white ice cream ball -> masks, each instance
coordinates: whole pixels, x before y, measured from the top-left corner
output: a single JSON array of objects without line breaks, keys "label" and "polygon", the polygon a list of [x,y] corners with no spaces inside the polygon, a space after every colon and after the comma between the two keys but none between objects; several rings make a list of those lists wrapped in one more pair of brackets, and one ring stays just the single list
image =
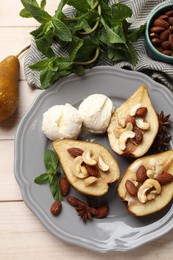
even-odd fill
[{"label": "white ice cream ball", "polygon": [[88,131],[95,133],[103,133],[107,130],[112,114],[114,110],[113,102],[106,95],[100,94],[93,94],[84,99],[83,101],[80,105],[78,110],[81,117],[83,121],[83,125],[88,129]]},{"label": "white ice cream ball", "polygon": [[43,132],[49,139],[54,141],[58,139],[65,139],[63,138],[72,139],[76,139],[80,133],[81,131],[82,124],[82,120],[78,111],[76,108],[69,104],[64,104],[66,105],[56,105],[48,109],[43,115],[42,126],[42,130]]}]

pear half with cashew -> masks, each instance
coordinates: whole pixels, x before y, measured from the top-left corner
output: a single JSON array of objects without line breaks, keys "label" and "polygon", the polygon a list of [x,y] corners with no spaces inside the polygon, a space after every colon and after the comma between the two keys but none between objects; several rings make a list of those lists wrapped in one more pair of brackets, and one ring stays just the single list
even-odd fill
[{"label": "pear half with cashew", "polygon": [[147,87],[145,85],[141,85],[132,96],[127,99],[123,104],[116,109],[112,116],[110,124],[107,131],[108,133],[108,137],[112,150],[118,154],[129,157],[133,157],[137,158],[143,156],[148,150],[151,146],[156,136],[158,131],[159,125],[157,114],[152,104]]},{"label": "pear half with cashew", "polygon": [[65,175],[70,184],[77,190],[82,193],[93,196],[101,196],[107,193],[109,188],[109,184],[118,181],[120,176],[120,172],[119,167],[116,161],[111,154],[106,148],[99,144],[95,143],[76,140],[62,139],[53,142],[53,147],[58,157]]},{"label": "pear half with cashew", "polygon": [[120,182],[118,188],[118,193],[123,201],[127,202],[127,206],[129,211],[133,214],[137,216],[144,216],[158,211],[165,207],[173,198],[173,150],[153,155],[142,157],[134,161],[128,168]]}]

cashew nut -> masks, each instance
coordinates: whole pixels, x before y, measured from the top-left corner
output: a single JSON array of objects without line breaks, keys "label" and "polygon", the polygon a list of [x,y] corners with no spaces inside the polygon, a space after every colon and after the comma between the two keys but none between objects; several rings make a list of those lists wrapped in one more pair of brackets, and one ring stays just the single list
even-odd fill
[{"label": "cashew nut", "polygon": [[114,130],[114,133],[117,138],[119,138],[122,133],[128,131],[132,131],[133,130],[133,126],[132,123],[128,122],[125,128],[120,127],[116,127]]},{"label": "cashew nut", "polygon": [[[156,194],[160,194],[161,192],[161,186],[158,181],[157,181],[153,179],[147,179],[143,184],[138,190],[137,196],[139,200],[141,203],[145,203],[146,202],[148,198],[146,197],[151,193],[153,196],[156,192]],[[155,193],[153,190],[147,195],[146,196],[146,192],[150,189],[152,188],[155,188]],[[150,198],[152,196],[149,196],[149,200]]]},{"label": "cashew nut", "polygon": [[136,115],[136,111],[143,105],[139,103],[137,104],[131,108],[129,115],[130,113],[130,116],[135,116]]},{"label": "cashew nut", "polygon": [[73,174],[77,177],[83,179],[81,178],[86,178],[88,175],[88,173],[85,167],[83,165],[82,167],[83,160],[82,156],[77,156],[74,160],[73,162],[72,169]]},{"label": "cashew nut", "polygon": [[85,186],[88,186],[96,182],[97,180],[97,178],[93,176],[89,176],[91,177],[86,178],[84,181]]},{"label": "cashew nut", "polygon": [[127,131],[123,133],[122,133],[118,141],[120,141],[118,143],[119,147],[121,150],[125,150],[126,148],[126,143],[129,138],[134,138],[135,137],[135,133],[132,131]]},{"label": "cashew nut", "polygon": [[85,149],[82,155],[83,161],[88,165],[92,166],[97,164],[97,161],[92,158],[91,157],[91,151],[87,149]]},{"label": "cashew nut", "polygon": [[150,125],[150,123],[148,122],[144,122],[143,118],[137,118],[136,120],[136,124],[140,129],[145,130],[149,129]]},{"label": "cashew nut", "polygon": [[104,172],[109,170],[109,165],[107,165],[104,161],[100,155],[98,161],[98,166],[100,169],[100,170],[104,171]]}]

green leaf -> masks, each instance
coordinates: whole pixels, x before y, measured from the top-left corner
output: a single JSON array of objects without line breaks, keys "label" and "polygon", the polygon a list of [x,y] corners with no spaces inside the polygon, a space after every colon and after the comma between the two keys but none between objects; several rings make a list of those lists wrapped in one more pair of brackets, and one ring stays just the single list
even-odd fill
[{"label": "green leaf", "polygon": [[83,76],[85,74],[85,70],[83,66],[77,65],[79,66],[76,65],[75,67],[74,65],[73,72],[79,76]]},{"label": "green leaf", "polygon": [[69,69],[73,63],[71,59],[64,57],[55,57],[53,61],[53,65],[54,67],[58,67],[59,72],[60,71]]},{"label": "green leaf", "polygon": [[46,168],[50,171],[51,169],[51,172],[56,173],[58,169],[59,165],[59,162],[57,157],[54,151],[50,150],[47,150],[44,155],[44,161]]},{"label": "green leaf", "polygon": [[55,12],[55,16],[53,16],[60,19],[62,15],[62,11],[63,7],[67,4],[68,0],[61,0],[58,6],[58,7]]},{"label": "green leaf", "polygon": [[32,14],[31,16],[30,12],[27,12],[29,11],[25,8],[24,8],[20,11],[19,15],[24,18],[32,18]]},{"label": "green leaf", "polygon": [[75,60],[77,53],[82,46],[83,44],[83,39],[79,38],[80,37],[73,36],[73,39],[71,44],[70,45],[69,55],[71,59],[71,60]]},{"label": "green leaf", "polygon": [[87,2],[86,0],[82,0],[78,1],[74,0],[69,0],[68,3],[68,5],[72,6],[78,11],[83,13],[87,12],[90,8],[90,6]]},{"label": "green leaf", "polygon": [[51,16],[45,11],[41,9],[38,5],[39,4],[35,5],[36,1],[30,0],[21,0],[21,1],[23,5],[26,9],[32,16],[33,17],[40,23],[45,23],[51,20]]},{"label": "green leaf", "polygon": [[53,18],[52,21],[53,26],[54,24],[54,36],[57,36],[60,40],[64,41],[69,42],[72,40],[72,35],[70,30],[67,25],[57,18]]},{"label": "green leaf", "polygon": [[132,42],[138,41],[137,40],[141,34],[143,34],[145,30],[146,26],[146,24],[142,25],[138,28],[128,35],[128,39]]},{"label": "green leaf", "polygon": [[50,86],[50,82],[52,77],[54,73],[52,72],[50,68],[45,68],[45,69],[41,71],[40,76],[41,89],[45,89],[49,87]]},{"label": "green leaf", "polygon": [[115,43],[124,43],[124,40],[116,33],[107,25],[103,19],[101,19],[101,21],[103,25],[105,30],[105,34],[108,42],[112,44]]},{"label": "green leaf", "polygon": [[44,173],[39,176],[35,178],[34,182],[37,184],[43,184],[48,182],[49,181],[49,177],[47,173]]},{"label": "green leaf", "polygon": [[43,11],[44,10],[46,5],[46,0],[41,0],[40,7]]},{"label": "green leaf", "polygon": [[29,66],[32,70],[39,71],[43,70],[43,69],[47,68],[47,67],[49,63],[49,59],[44,59],[42,60],[41,60],[37,62],[36,63]]},{"label": "green leaf", "polygon": [[119,3],[112,5],[112,24],[116,24],[121,22],[126,19],[132,16],[132,11],[127,5]]},{"label": "green leaf", "polygon": [[137,54],[135,49],[133,45],[129,43],[128,45],[129,53],[129,57],[128,55],[129,59],[128,59],[130,63],[134,66],[136,65],[137,61]]},{"label": "green leaf", "polygon": [[55,176],[57,175],[53,176],[52,182],[50,184],[50,190],[54,199],[57,200],[62,201],[63,198],[61,192],[59,182],[57,176]]},{"label": "green leaf", "polygon": [[62,77],[64,77],[70,75],[72,73],[72,69],[68,69],[70,70],[65,70],[57,71],[56,74],[55,72],[53,76],[52,74],[52,77],[50,81],[51,86],[56,80],[57,80]]},{"label": "green leaf", "polygon": [[31,32],[31,33],[35,38],[35,42],[39,51],[43,53],[45,56],[50,57],[54,56],[54,53],[52,49],[51,48],[53,41],[53,25],[51,21],[50,21],[47,23],[42,25],[37,29]]}]

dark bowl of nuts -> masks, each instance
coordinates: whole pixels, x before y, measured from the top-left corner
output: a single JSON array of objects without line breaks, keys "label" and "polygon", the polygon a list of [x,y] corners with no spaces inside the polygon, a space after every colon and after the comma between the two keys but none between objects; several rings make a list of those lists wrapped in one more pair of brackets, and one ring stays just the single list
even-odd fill
[{"label": "dark bowl of nuts", "polygon": [[171,4],[166,4],[159,7],[154,10],[151,14],[147,22],[145,36],[146,34],[146,49],[148,54],[152,59],[168,63],[173,64],[173,3]]}]

